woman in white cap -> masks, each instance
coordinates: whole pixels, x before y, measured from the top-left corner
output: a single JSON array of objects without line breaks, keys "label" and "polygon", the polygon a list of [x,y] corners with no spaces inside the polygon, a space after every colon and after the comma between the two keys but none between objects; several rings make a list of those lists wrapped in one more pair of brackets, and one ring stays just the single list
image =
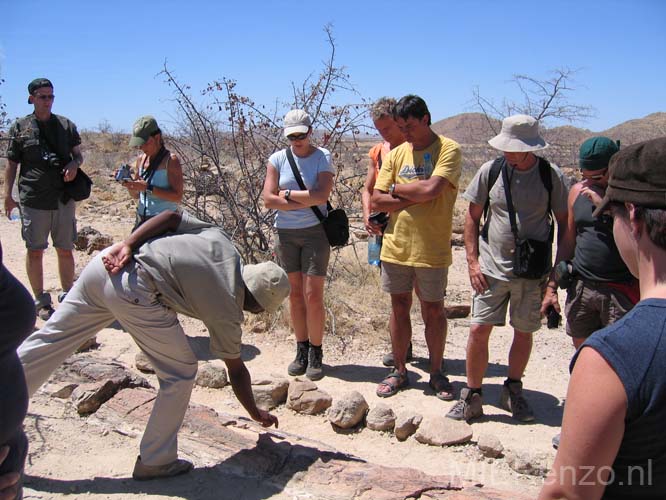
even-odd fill
[{"label": "woman in white cap", "polygon": [[176,211],[183,196],[183,174],[181,164],[178,157],[165,148],[162,132],[157,123],[155,118],[151,116],[142,116],[133,124],[133,134],[129,142],[130,146],[140,148],[143,153],[137,158],[135,166],[136,175],[132,178],[122,181],[132,197],[140,201],[137,210],[136,223],[134,229],[149,219],[167,210]]},{"label": "woman in white cap", "polygon": [[[289,298],[291,319],[297,342],[296,359],[288,366],[288,373],[293,376],[305,374],[310,380],[317,380],[323,377],[322,362],[322,346],[325,318],[323,292],[330,252],[330,246],[320,220],[311,207],[317,207],[323,215],[327,214],[326,203],[333,187],[335,171],[331,164],[329,150],[311,145],[312,123],[311,117],[303,110],[295,109],[288,112],[284,119],[284,133],[291,147],[276,152],[269,157],[263,192],[263,197],[266,208],[277,210],[275,225],[277,231],[275,249],[281,264],[288,274],[291,290]],[[302,183],[298,182],[294,174],[294,169],[301,175]]]}]

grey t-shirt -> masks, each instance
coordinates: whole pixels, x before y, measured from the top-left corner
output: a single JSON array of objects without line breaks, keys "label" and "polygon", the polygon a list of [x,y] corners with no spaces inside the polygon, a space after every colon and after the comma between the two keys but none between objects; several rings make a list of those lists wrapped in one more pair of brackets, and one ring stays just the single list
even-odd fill
[{"label": "grey t-shirt", "polygon": [[[479,258],[481,270],[484,274],[500,280],[508,281],[513,278],[513,254],[515,247],[507,206],[502,176],[500,173],[490,192],[488,242],[480,235],[479,240]],[[521,171],[509,167],[509,175],[511,186],[511,194],[515,212],[519,238],[547,241],[550,229],[547,213],[548,205],[548,193],[540,177],[537,160],[534,165],[527,170]],[[488,196],[488,183],[490,170],[493,162],[492,160],[482,165],[462,196],[467,201],[483,206]],[[553,212],[567,212],[568,187],[561,171],[555,164],[551,163],[551,177],[552,181],[551,206]]]},{"label": "grey t-shirt", "polygon": [[176,232],[152,240],[142,245],[134,257],[143,269],[150,275],[160,295],[158,300],[175,311],[201,320],[209,330],[211,352],[223,359],[234,359],[240,356],[245,286],[241,275],[241,257],[222,228],[199,220],[184,212],[179,226]]}]

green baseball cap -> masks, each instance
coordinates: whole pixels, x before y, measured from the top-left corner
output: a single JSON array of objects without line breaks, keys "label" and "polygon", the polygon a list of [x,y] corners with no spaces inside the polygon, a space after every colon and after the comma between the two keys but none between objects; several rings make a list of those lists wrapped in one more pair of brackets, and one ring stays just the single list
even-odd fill
[{"label": "green baseball cap", "polygon": [[[43,78],[37,78],[29,83],[28,87],[29,95],[33,95],[35,91],[41,88],[45,87],[49,87],[53,89],[53,85],[49,79]],[[30,101],[28,98],[28,104]]]},{"label": "green baseball cap", "polygon": [[582,170],[600,170],[608,167],[611,157],[619,151],[619,142],[614,141],[606,137],[601,136],[590,138],[583,142],[579,151],[579,165]]},{"label": "green baseball cap", "polygon": [[137,147],[143,145],[151,136],[161,132],[156,120],[153,116],[148,115],[138,118],[133,126],[132,135],[128,144],[132,147]]}]

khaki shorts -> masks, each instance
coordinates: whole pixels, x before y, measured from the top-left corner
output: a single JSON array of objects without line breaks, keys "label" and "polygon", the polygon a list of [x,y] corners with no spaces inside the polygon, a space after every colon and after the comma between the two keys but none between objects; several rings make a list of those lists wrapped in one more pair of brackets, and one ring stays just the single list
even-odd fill
[{"label": "khaki shorts", "polygon": [[481,294],[474,294],[472,308],[472,324],[489,324],[497,326],[504,326],[506,319],[507,306],[509,309],[510,325],[517,330],[530,333],[539,330],[541,326],[541,317],[540,313],[541,303],[546,282],[546,278],[539,280],[516,278],[506,281],[500,280],[484,275],[489,288]]},{"label": "khaki shorts", "polygon": [[309,275],[318,276],[326,276],[330,253],[330,245],[321,224],[302,229],[277,229],[275,240],[275,251],[282,267],[287,273],[298,272]]},{"label": "khaki shorts", "polygon": [[48,246],[48,237],[50,232],[54,248],[72,251],[77,235],[75,212],[76,204],[74,200],[69,200],[67,204],[60,202],[57,210],[47,210],[37,209],[25,206],[21,206],[22,222],[22,237],[26,244],[26,248],[30,250],[45,250]]},{"label": "khaki shorts", "polygon": [[626,295],[616,289],[599,282],[588,282],[578,278],[568,289],[565,305],[565,313],[567,321],[566,332],[569,336],[576,338],[586,338],[596,331],[620,319],[633,308],[634,304]]},{"label": "khaki shorts", "polygon": [[385,262],[381,262],[381,280],[382,290],[391,294],[411,293],[416,284],[418,298],[426,302],[438,302],[444,300],[446,293],[446,289],[448,278],[448,267],[440,268],[432,268],[416,267]]}]

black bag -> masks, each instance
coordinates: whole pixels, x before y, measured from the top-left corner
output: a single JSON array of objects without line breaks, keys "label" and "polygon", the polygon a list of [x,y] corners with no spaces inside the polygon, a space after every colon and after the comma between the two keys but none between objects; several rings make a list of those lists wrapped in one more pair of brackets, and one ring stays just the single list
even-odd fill
[{"label": "black bag", "polygon": [[81,201],[89,198],[93,182],[85,172],[80,168],[78,168],[76,177],[72,181],[64,183],[63,203],[67,203],[71,199],[77,201]]},{"label": "black bag", "polygon": [[[552,244],[554,232],[554,228],[551,219],[550,224],[550,232],[548,240],[544,241],[540,241],[531,239],[518,239],[518,233],[515,212],[513,206],[510,185],[510,180],[508,176],[506,162],[502,167],[502,172],[504,188],[511,227],[515,242],[515,248],[513,262],[513,272],[515,276],[528,279],[539,279],[546,275],[550,270],[552,266]],[[553,219],[550,214],[551,194],[549,190],[548,210],[549,218]]]},{"label": "black bag", "polygon": [[[343,208],[333,209],[332,205],[327,200],[327,208],[328,214],[325,218],[317,206],[310,207],[320,221],[326,234],[330,246],[335,247],[346,245],[349,239],[349,220]],[[290,148],[286,148],[286,152],[293,174],[301,189],[305,190],[306,187],[298,170],[292,152]]]}]

